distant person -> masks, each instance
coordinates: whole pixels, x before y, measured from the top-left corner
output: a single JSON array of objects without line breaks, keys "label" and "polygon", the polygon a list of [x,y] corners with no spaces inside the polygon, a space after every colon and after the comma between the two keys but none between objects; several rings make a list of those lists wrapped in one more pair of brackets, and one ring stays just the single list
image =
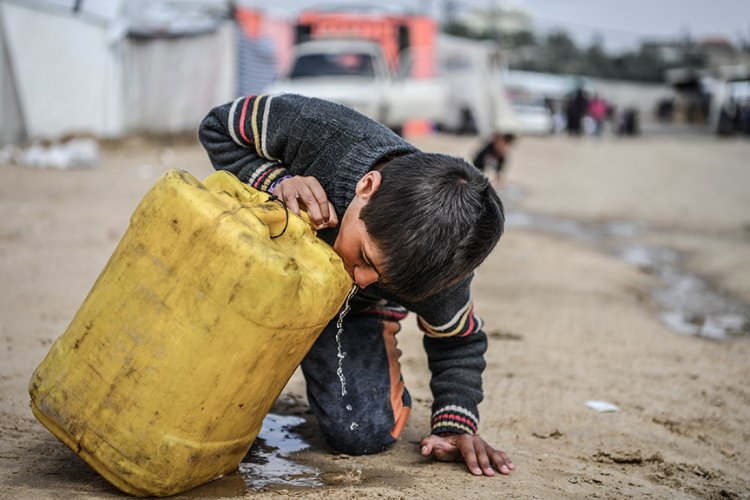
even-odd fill
[{"label": "distant person", "polygon": [[670,123],[674,120],[675,104],[673,98],[666,97],[659,100],[657,104],[657,108],[656,113],[658,120],[665,123]]},{"label": "distant person", "polygon": [[544,102],[552,117],[552,128],[551,133],[557,133],[563,131],[566,127],[566,120],[561,110],[561,106],[550,97],[545,97]]},{"label": "distant person", "polygon": [[606,101],[597,95],[596,94],[589,104],[588,113],[594,123],[594,135],[598,137],[602,135],[604,127],[604,122],[608,114],[608,106]]},{"label": "distant person", "polygon": [[750,101],[746,101],[742,106],[738,106],[738,118],[739,130],[746,135],[750,135]]},{"label": "distant person", "polygon": [[729,136],[737,132],[741,131],[740,107],[735,104],[734,100],[730,98],[729,102],[720,109],[716,131],[719,136]]},{"label": "distant person", "polygon": [[582,121],[588,110],[588,100],[583,89],[579,87],[572,97],[568,100],[566,112],[567,118],[567,130],[570,136],[580,136],[582,133]]},{"label": "distant person", "polygon": [[492,180],[493,186],[497,189],[501,187],[502,173],[510,148],[517,138],[513,133],[494,133],[491,139],[476,155],[473,161],[473,165],[490,177],[490,171],[494,172]]},{"label": "distant person", "polygon": [[639,115],[638,110],[631,106],[624,109],[621,115],[618,130],[619,135],[624,136],[635,136],[640,134]]}]

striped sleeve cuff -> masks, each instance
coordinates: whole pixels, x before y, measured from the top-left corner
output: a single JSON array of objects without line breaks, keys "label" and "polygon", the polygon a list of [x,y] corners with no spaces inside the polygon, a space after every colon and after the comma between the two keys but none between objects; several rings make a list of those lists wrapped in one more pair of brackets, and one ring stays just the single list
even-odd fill
[{"label": "striped sleeve cuff", "polygon": [[291,175],[279,162],[269,162],[263,164],[254,170],[252,174],[248,180],[248,184],[254,188],[259,190],[268,192],[270,188],[275,182],[283,177]]},{"label": "striped sleeve cuff", "polygon": [[456,405],[449,405],[441,408],[433,413],[432,420],[432,434],[440,435],[447,434],[477,434],[479,420],[475,413],[463,407]]},{"label": "striped sleeve cuff", "polygon": [[452,336],[465,337],[482,329],[483,323],[480,317],[474,314],[473,309],[473,304],[470,300],[466,305],[459,310],[450,321],[442,325],[433,325],[429,323],[421,317],[418,317],[418,327],[429,337],[454,337]]}]

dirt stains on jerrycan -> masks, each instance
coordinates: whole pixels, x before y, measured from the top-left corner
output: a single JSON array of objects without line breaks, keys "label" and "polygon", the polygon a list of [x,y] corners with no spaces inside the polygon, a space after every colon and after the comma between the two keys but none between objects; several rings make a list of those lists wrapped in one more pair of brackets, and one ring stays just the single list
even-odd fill
[{"label": "dirt stains on jerrycan", "polygon": [[131,218],[129,228],[69,326],[34,373],[29,386],[33,413],[48,429],[115,486],[130,494],[164,496],[179,493],[235,470],[259,432],[265,415],[323,328],[338,312],[353,285],[339,257],[319,238],[306,220],[286,211],[282,204],[240,182],[228,172],[217,172],[201,183],[186,172],[172,170],[165,174],[146,195]]}]

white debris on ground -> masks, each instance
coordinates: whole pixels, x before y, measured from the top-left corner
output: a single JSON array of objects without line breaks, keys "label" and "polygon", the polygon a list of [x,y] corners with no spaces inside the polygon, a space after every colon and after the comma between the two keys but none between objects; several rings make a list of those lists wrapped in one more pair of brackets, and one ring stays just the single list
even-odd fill
[{"label": "white debris on ground", "polygon": [[6,146],[0,150],[0,164],[9,164],[13,163],[23,166],[34,168],[64,170],[78,168],[91,168],[97,165],[100,158],[98,142],[94,139],[82,138],[77,138],[66,142],[44,146],[40,144],[34,144],[25,149],[12,145]]},{"label": "white debris on ground", "polygon": [[599,412],[616,412],[621,411],[619,407],[612,403],[606,401],[594,400],[590,400],[585,402],[586,406]]}]

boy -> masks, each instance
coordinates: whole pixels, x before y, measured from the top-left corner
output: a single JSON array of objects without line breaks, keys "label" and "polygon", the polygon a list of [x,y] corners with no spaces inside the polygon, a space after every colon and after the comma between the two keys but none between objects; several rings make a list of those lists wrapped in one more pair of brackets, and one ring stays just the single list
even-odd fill
[{"label": "boy", "polygon": [[[502,204],[486,178],[462,160],[442,155],[423,153],[381,125],[342,105],[297,95],[262,95],[242,98],[213,109],[203,121],[198,134],[215,168],[231,171],[242,181],[278,196],[295,214],[304,206],[319,229],[318,235],[334,247],[355,283],[362,289],[351,302],[352,309],[344,322],[344,332],[337,347],[335,318],[325,329],[302,363],[310,406],[318,420],[325,439],[334,450],[355,455],[381,452],[396,441],[407,421],[412,401],[401,377],[395,335],[409,309],[417,314],[432,375],[431,386],[434,397],[431,434],[421,440],[421,454],[448,461],[463,459],[472,474],[493,476],[495,469],[506,475],[515,467],[504,452],[495,449],[478,436],[477,404],[482,400],[481,378],[487,341],[479,318],[474,314],[470,294],[472,272],[490,252],[502,233],[504,219]],[[345,355],[339,368],[339,352]]]}]

